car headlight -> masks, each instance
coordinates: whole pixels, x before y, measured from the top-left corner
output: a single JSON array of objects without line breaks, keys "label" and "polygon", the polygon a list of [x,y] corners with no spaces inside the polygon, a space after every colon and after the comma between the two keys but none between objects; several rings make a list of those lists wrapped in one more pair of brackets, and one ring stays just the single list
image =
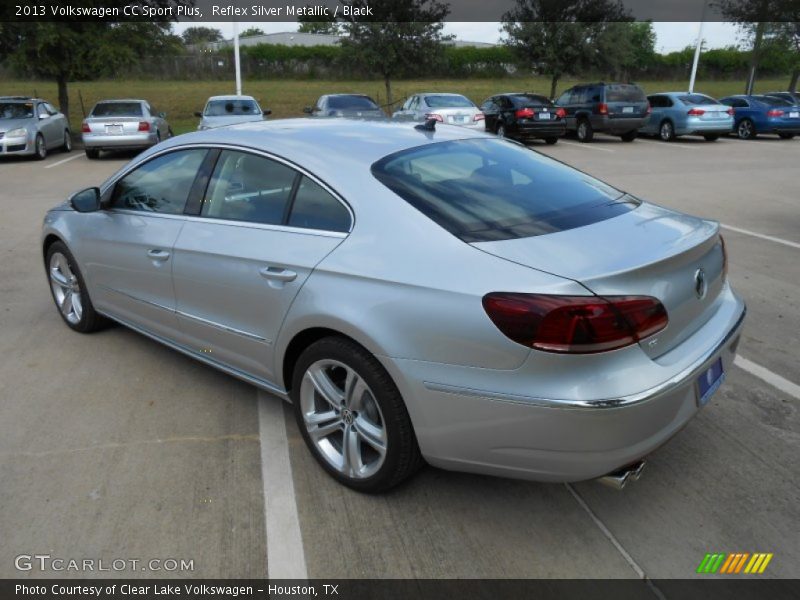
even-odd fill
[{"label": "car headlight", "polygon": [[17,128],[6,132],[6,138],[18,138],[27,136],[27,130],[24,128]]}]

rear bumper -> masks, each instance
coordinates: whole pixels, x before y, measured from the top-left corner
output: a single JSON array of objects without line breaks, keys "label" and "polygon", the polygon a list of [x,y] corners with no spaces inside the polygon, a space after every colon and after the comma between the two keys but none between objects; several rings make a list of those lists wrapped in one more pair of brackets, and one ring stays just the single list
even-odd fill
[{"label": "rear bumper", "polygon": [[621,135],[633,131],[637,131],[647,123],[649,117],[616,118],[612,118],[605,116],[598,116],[591,119],[592,126],[596,131],[616,135]]},{"label": "rear bumper", "polygon": [[553,137],[560,137],[566,134],[566,124],[563,120],[556,123],[529,124],[523,125],[509,126],[506,134],[510,137],[521,141]]},{"label": "rear bumper", "polygon": [[680,135],[693,135],[716,134],[722,134],[732,132],[734,128],[734,123],[732,118],[729,120],[724,120],[717,122],[702,121],[701,119],[689,119],[683,127],[677,128],[676,134]]},{"label": "rear bumper", "polygon": [[138,148],[146,148],[157,144],[157,137],[155,132],[142,132],[142,133],[119,135],[110,135],[103,133],[82,133],[82,139],[84,147],[90,149],[115,149]]},{"label": "rear bumper", "polygon": [[[684,343],[669,353],[687,357],[687,361],[669,359],[650,361],[652,370],[666,377],[636,393],[609,397],[564,400],[518,393],[521,387],[534,393],[543,387],[540,379],[522,369],[502,372],[499,376],[485,370],[476,374],[466,373],[465,368],[386,358],[382,360],[406,399],[423,456],[433,465],[455,470],[542,481],[578,481],[598,477],[639,460],[669,440],[699,411],[697,377],[720,357],[725,372],[731,369],[745,314],[745,304],[727,287],[727,296],[716,314]],[[565,394],[583,384],[562,373],[561,385]],[[529,362],[542,358],[540,353],[532,352]],[[512,392],[502,388],[504,382],[517,388]],[[685,343],[693,348],[686,352]]]}]

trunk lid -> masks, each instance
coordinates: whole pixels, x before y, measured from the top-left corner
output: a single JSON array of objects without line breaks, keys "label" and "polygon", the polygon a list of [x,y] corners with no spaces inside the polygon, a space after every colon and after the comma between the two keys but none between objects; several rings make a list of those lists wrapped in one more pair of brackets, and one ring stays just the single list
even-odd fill
[{"label": "trunk lid", "polygon": [[105,134],[111,135],[116,134],[126,135],[136,133],[138,129],[140,121],[145,121],[145,118],[140,116],[105,116],[101,117],[89,117],[85,119],[92,133]]},{"label": "trunk lid", "polygon": [[639,207],[622,215],[586,226],[544,235],[499,241],[472,243],[475,247],[501,258],[579,282],[592,292],[600,296],[623,295],[652,296],[661,301],[667,311],[669,322],[665,329],[641,342],[640,346],[653,359],[678,345],[706,322],[713,315],[715,302],[724,284],[723,254],[717,223],[685,215],[648,203],[642,203]]},{"label": "trunk lid", "polygon": [[441,116],[446,124],[457,125],[468,125],[473,123],[475,115],[481,111],[477,108],[465,107],[459,107],[457,108],[438,108],[431,110],[429,114],[437,114]]}]

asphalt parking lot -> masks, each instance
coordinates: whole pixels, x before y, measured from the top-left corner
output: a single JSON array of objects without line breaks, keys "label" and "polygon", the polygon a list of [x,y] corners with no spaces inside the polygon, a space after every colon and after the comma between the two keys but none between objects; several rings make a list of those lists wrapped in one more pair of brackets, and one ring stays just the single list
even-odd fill
[{"label": "asphalt parking lot", "polygon": [[44,212],[72,191],[101,182],[131,157],[111,157],[89,162],[82,153],[53,154],[44,161],[0,160],[0,397],[0,577],[92,576],[88,573],[16,571],[16,555],[45,554],[68,559],[193,559],[193,572],[156,572],[131,569],[97,575],[221,577],[404,578],[527,578],[532,577],[691,578],[706,552],[769,552],[775,555],[762,578],[797,578],[800,561],[800,309],[800,194],[797,189],[800,142],[765,138],[747,142],[727,138],[714,143],[688,138],[669,144],[643,138],[629,144],[602,135],[586,146],[569,139],[535,148],[648,200],[722,222],[728,249],[731,281],[748,303],[749,314],[739,351],[741,358],[709,405],[676,437],[652,455],[642,479],[620,492],[589,482],[565,486],[498,479],[426,469],[407,484],[383,496],[364,496],[342,487],[322,472],[306,449],[289,411],[279,400],[119,326],[86,337],[72,332],[62,323],[52,303],[42,265],[38,234]]}]

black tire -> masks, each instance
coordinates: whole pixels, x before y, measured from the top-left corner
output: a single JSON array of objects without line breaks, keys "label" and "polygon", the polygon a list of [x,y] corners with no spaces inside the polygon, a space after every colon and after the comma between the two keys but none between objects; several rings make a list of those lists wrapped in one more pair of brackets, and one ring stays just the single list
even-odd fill
[{"label": "black tire", "polygon": [[[312,454],[323,469],[339,482],[355,490],[366,493],[379,493],[394,487],[411,476],[424,464],[405,404],[397,388],[389,375],[375,357],[362,347],[349,339],[332,336],[317,341],[304,350],[298,359],[293,374],[291,394],[296,421],[306,443]],[[379,407],[382,425],[386,435],[385,453],[382,464],[371,476],[358,478],[344,474],[324,457],[309,433],[304,416],[302,386],[307,369],[323,361],[334,361],[355,372],[368,387],[369,396]],[[320,401],[325,410],[329,410],[321,395],[311,387],[314,402]],[[348,422],[344,418],[344,404],[342,404],[342,423]],[[330,435],[338,435],[338,431]]]},{"label": "black tire", "polygon": [[503,138],[507,138],[507,134],[506,131],[504,124],[500,123],[499,122],[495,130],[495,133],[498,137]]},{"label": "black tire", "polygon": [[[99,330],[107,324],[107,320],[96,312],[90,299],[86,285],[76,261],[64,242],[56,241],[48,247],[45,257],[45,268],[53,299],[59,314],[64,322],[73,330],[82,333],[89,333]],[[58,254],[66,260],[69,270],[76,280],[77,288],[73,290],[71,294],[77,293],[80,301],[81,313],[79,318],[71,318],[62,310],[56,290],[59,284],[54,282],[54,258]],[[74,311],[71,315],[77,315]]]},{"label": "black tire", "polygon": [[659,126],[659,138],[665,142],[669,142],[674,141],[675,137],[675,131],[674,126],[672,122],[668,120],[664,120]]},{"label": "black tire", "polygon": [[39,133],[36,137],[34,142],[35,146],[34,158],[37,160],[44,160],[47,155],[47,150],[43,135]]},{"label": "black tire", "polygon": [[546,137],[545,140],[546,144],[551,145],[553,145],[557,143],[559,139],[558,137]]},{"label": "black tire", "polygon": [[100,152],[98,149],[91,149],[87,148],[86,147],[85,152],[87,158],[92,160],[97,159],[99,158]]},{"label": "black tire", "polygon": [[72,140],[70,132],[68,129],[65,129],[64,134],[64,141],[61,148],[63,152],[68,153],[72,151]]},{"label": "black tire", "polygon": [[622,141],[625,142],[632,142],[636,139],[638,135],[638,131],[634,130],[626,133],[620,136]]},{"label": "black tire", "polygon": [[594,136],[594,132],[591,124],[588,119],[580,119],[577,124],[576,132],[577,140],[583,143],[588,143],[592,141]]},{"label": "black tire", "polygon": [[757,132],[754,123],[749,119],[744,119],[740,121],[736,128],[737,138],[744,140],[751,140],[757,138]]},{"label": "black tire", "polygon": [[715,134],[708,134],[703,136],[705,140],[710,142],[714,142],[718,140],[720,136]]},{"label": "black tire", "polygon": [[794,138],[796,134],[790,133],[780,133],[778,134],[781,139],[785,139],[790,140]]}]

